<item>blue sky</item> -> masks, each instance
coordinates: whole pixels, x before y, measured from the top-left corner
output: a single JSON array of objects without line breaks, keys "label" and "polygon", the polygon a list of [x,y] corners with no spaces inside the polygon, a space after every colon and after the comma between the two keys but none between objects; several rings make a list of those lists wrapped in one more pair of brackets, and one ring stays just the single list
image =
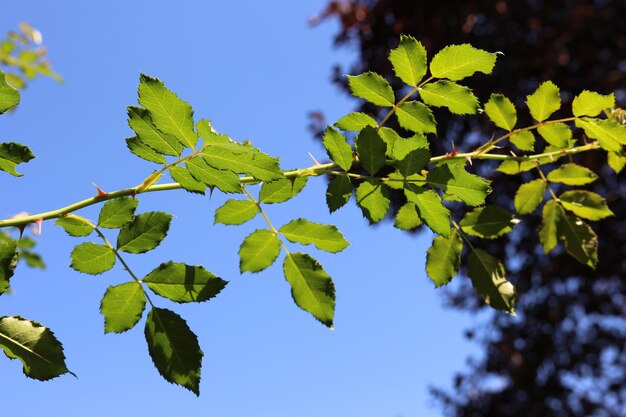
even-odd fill
[{"label": "blue sky", "polygon": [[[301,417],[326,416],[399,417],[440,415],[439,411],[429,406],[428,385],[449,386],[453,371],[463,368],[467,355],[478,351],[461,337],[474,318],[441,308],[442,297],[425,276],[424,265],[430,234],[414,236],[395,230],[389,222],[370,228],[354,203],[329,216],[324,202],[325,180],[314,177],[300,197],[267,211],[276,225],[300,216],[316,222],[337,224],[352,246],[337,255],[312,251],[335,281],[337,296],[335,331],[329,331],[293,304],[279,262],[260,274],[239,274],[237,250],[244,237],[263,225],[260,218],[239,228],[213,224],[213,213],[226,199],[216,192],[211,199],[178,191],[140,196],[139,211],[162,210],[176,215],[166,241],[147,255],[126,257],[132,268],[142,276],[166,260],[202,265],[231,282],[218,298],[202,304],[174,306],[163,300],[159,305],[179,312],[198,336],[204,355],[200,398],[161,379],[148,358],[142,323],[123,335],[104,335],[99,303],[106,287],[129,280],[120,266],[100,276],[86,276],[68,268],[70,251],[83,240],[69,237],[51,222],[45,223],[37,245],[49,267],[44,271],[19,268],[13,280],[13,294],[0,298],[0,315],[22,315],[51,327],[64,344],[69,366],[79,377],[65,376],[44,384],[23,377],[19,363],[0,357],[0,387],[4,396],[3,414],[85,416],[186,413],[214,416]],[[330,84],[332,64],[348,63],[356,57],[349,51],[332,49],[335,21],[311,29],[306,20],[324,7],[325,1],[223,2],[178,1],[120,2],[44,1],[14,2],[0,14],[0,30],[3,34],[25,20],[42,31],[54,68],[66,78],[64,85],[40,78],[22,93],[22,102],[16,112],[0,117],[0,141],[18,141],[29,145],[38,158],[21,167],[25,177],[17,179],[1,176],[3,194],[0,215],[3,219],[23,210],[36,214],[94,195],[93,182],[110,191],[136,185],[151,172],[152,165],[128,153],[123,139],[132,134],[126,123],[125,106],[136,103],[136,89],[141,71],[164,80],[166,85],[194,107],[196,118],[210,118],[217,129],[238,140],[251,139],[258,148],[280,158],[283,168],[310,166],[309,152],[323,160],[326,153],[307,131],[307,112],[321,109],[332,122],[351,110],[355,103]],[[88,208],[79,213],[95,220],[98,208]]]}]

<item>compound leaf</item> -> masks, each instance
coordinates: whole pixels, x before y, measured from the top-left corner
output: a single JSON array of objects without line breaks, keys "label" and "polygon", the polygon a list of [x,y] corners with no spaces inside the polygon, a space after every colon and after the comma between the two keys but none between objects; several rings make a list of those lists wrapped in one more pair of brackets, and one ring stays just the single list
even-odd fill
[{"label": "compound leaf", "polygon": [[302,309],[312,314],[315,318],[328,327],[332,327],[334,318],[335,298],[335,290],[334,285],[330,277],[324,270],[318,261],[309,255],[304,253],[288,253],[284,260],[283,269],[285,277],[291,286],[294,302]]},{"label": "compound leaf", "polygon": [[193,178],[209,187],[216,187],[224,193],[242,193],[241,183],[238,175],[231,171],[217,169],[211,166],[202,158],[195,158],[187,162],[186,161],[186,166]]},{"label": "compound leaf", "polygon": [[104,318],[105,333],[122,333],[134,327],[141,318],[145,308],[146,303],[146,299],[144,291],[140,284],[135,281],[108,287],[102,299],[100,307],[100,311]]},{"label": "compound leaf", "polygon": [[206,301],[216,296],[227,285],[227,281],[224,280],[205,269],[203,266],[192,266],[181,263],[176,263],[169,261],[160,265],[143,278],[142,282],[146,283],[149,288],[157,294],[172,301],[179,303],[198,302]]},{"label": "compound leaf", "polygon": [[184,319],[170,310],[153,307],[149,313],[146,322],[144,331],[149,353],[155,366],[161,375],[168,381],[182,386],[199,395],[199,388],[201,365],[203,354],[199,346],[197,337],[188,326]]}]

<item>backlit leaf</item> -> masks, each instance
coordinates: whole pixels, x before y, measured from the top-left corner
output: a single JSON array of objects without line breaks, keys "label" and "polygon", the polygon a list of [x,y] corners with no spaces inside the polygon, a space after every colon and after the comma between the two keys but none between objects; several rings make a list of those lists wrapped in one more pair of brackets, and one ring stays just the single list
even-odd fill
[{"label": "backlit leaf", "polygon": [[309,255],[304,253],[288,253],[284,261],[283,268],[285,277],[291,286],[293,299],[298,306],[304,310],[310,313],[318,320],[328,327],[332,327],[334,318],[335,298],[335,290],[334,285],[329,275],[325,272],[320,263]]},{"label": "backlit leaf", "polygon": [[515,287],[506,279],[504,267],[497,259],[480,249],[476,249],[471,251],[468,257],[468,274],[472,281],[474,287],[483,298],[487,304],[496,309],[504,311],[510,314],[515,314],[516,292]]},{"label": "backlit leaf", "polygon": [[394,105],[395,96],[392,89],[388,82],[380,75],[372,72],[369,72],[355,76],[348,75],[348,81],[350,90],[354,96],[362,98],[371,103],[379,106],[390,107]]},{"label": "backlit leaf", "polygon": [[571,191],[567,191],[560,195],[559,199],[563,207],[580,217],[591,220],[599,220],[613,215],[614,214],[608,207],[605,199],[596,193],[584,190],[573,190]]},{"label": "backlit leaf", "polygon": [[369,220],[370,224],[378,222],[384,218],[389,208],[390,202],[387,190],[384,187],[380,182],[372,181],[365,181],[358,186],[356,190],[356,200],[357,204],[361,209],[364,217],[365,217]]},{"label": "backlit leaf", "polygon": [[501,94],[492,94],[489,100],[485,105],[484,108],[487,115],[495,124],[497,126],[505,130],[509,131],[513,130],[517,121],[517,115],[515,107],[511,101],[508,98]]},{"label": "backlit leaf", "polygon": [[215,224],[221,223],[227,225],[240,225],[254,218],[259,212],[258,206],[250,200],[239,200],[229,199],[220,207],[215,212]]},{"label": "backlit leaf", "polygon": [[349,200],[352,194],[352,184],[347,176],[336,176],[329,182],[326,193],[326,200],[329,211],[331,213],[345,205]]},{"label": "backlit leaf", "polygon": [[542,179],[536,179],[521,185],[515,195],[514,203],[516,210],[519,214],[530,214],[536,209],[543,200],[546,189],[546,182]]},{"label": "backlit leaf", "polygon": [[161,375],[168,381],[182,386],[199,395],[199,387],[202,357],[203,353],[200,349],[196,335],[190,329],[184,319],[170,310],[153,307],[148,315],[144,331],[149,353],[155,366]]},{"label": "backlit leaf", "polygon": [[364,113],[358,112],[352,112],[338,120],[335,124],[338,128],[347,131],[353,131],[358,132],[366,126],[371,126],[376,127],[377,123],[372,117]]},{"label": "backlit leaf", "polygon": [[399,44],[397,48],[391,50],[389,59],[392,64],[395,74],[404,82],[409,85],[414,87],[418,85],[426,73],[427,67],[427,55],[426,50],[421,43],[411,36],[401,35]]},{"label": "backlit leaf", "polygon": [[456,231],[451,231],[448,238],[438,236],[434,238],[431,247],[427,250],[426,269],[427,275],[434,283],[437,288],[448,283],[459,272],[461,261],[461,254],[463,247],[463,241]]},{"label": "backlit leaf", "polygon": [[77,271],[93,275],[100,274],[111,269],[114,265],[116,260],[113,250],[105,245],[96,244],[91,242],[86,242],[76,246],[72,252],[71,257],[72,261],[70,266]]},{"label": "backlit leaf", "polygon": [[560,108],[561,104],[559,89],[556,85],[549,81],[548,81],[541,84],[535,92],[527,97],[527,101],[526,102],[532,116],[537,122],[542,122]]},{"label": "backlit leaf", "polygon": [[325,131],[323,138],[323,144],[326,149],[327,153],[331,160],[344,170],[349,171],[352,165],[353,159],[353,154],[352,147],[347,143],[346,139],[342,134],[332,127],[328,126]]},{"label": "backlit leaf", "polygon": [[618,174],[620,173],[626,164],[626,155],[623,150],[618,151],[611,151],[607,152],[607,162],[610,167]]},{"label": "backlit leaf", "polygon": [[490,188],[488,180],[473,174],[468,173],[465,169],[465,160],[460,160],[456,161],[451,161],[439,164],[427,174],[426,180],[428,183],[444,191],[444,198],[451,200],[460,201],[472,206],[484,204],[486,196],[490,192]]},{"label": "backlit leaf", "polygon": [[496,54],[490,53],[483,50],[477,49],[468,44],[462,44],[460,45],[451,45],[444,48],[434,56],[430,64],[430,71],[433,77],[438,78],[446,78],[452,80],[460,80],[472,75],[476,72],[481,72],[485,74],[490,74],[494,66],[496,59]]},{"label": "backlit leaf", "polygon": [[9,287],[9,279],[14,275],[14,271],[18,261],[19,257],[17,250],[17,241],[7,236],[4,232],[0,232],[0,295],[6,292]]},{"label": "backlit leaf", "polygon": [[165,164],[166,160],[164,156],[158,153],[154,150],[140,141],[137,136],[125,139],[128,148],[132,153],[141,158],[150,162],[161,164]]},{"label": "backlit leaf", "polygon": [[127,109],[129,127],[134,130],[140,143],[157,152],[160,154],[177,156],[181,154],[183,150],[183,145],[177,140],[176,136],[169,133],[165,133],[156,127],[150,115],[149,111],[143,108],[134,106],[128,106]]},{"label": "backlit leaf", "polygon": [[37,322],[28,320],[18,316],[2,316],[0,320],[0,346],[9,359],[19,359],[23,365],[23,371],[25,375],[36,380],[45,381],[69,372],[65,363],[65,357],[62,346],[51,330]]},{"label": "backlit leaf", "polygon": [[448,237],[450,232],[450,212],[443,204],[440,198],[436,192],[428,189],[411,184],[408,184],[405,188],[405,195],[408,201],[414,203],[418,210],[420,217],[432,231],[445,237]]},{"label": "backlit leaf", "polygon": [[142,279],[152,291],[161,296],[177,303],[200,302],[206,301],[216,296],[227,285],[227,281],[220,278],[207,270],[202,266],[193,266],[169,261],[161,264]]},{"label": "backlit leaf", "polygon": [[250,148],[233,143],[228,145],[214,145],[204,147],[202,151],[203,159],[209,166],[221,170],[227,170],[237,174],[248,174],[261,181],[273,181],[284,177],[279,165],[279,160],[261,152],[253,148]]},{"label": "backlit leaf", "polygon": [[519,150],[524,151],[530,151],[530,152],[534,151],[535,138],[534,134],[530,131],[521,131],[523,132],[516,133],[510,136],[510,142],[514,144]]},{"label": "backlit leaf", "polygon": [[572,132],[570,128],[566,124],[562,123],[551,123],[539,127],[538,132],[549,144],[558,148],[565,148],[569,147],[570,140],[572,139]]},{"label": "backlit leaf", "polygon": [[390,158],[392,158],[394,146],[395,146],[395,142],[402,140],[403,138],[393,129],[385,127],[381,127],[378,131],[378,133],[381,138],[386,144],[386,150],[385,155]]},{"label": "backlit leaf", "polygon": [[564,211],[558,206],[554,200],[550,200],[543,206],[542,217],[542,223],[539,230],[539,239],[543,247],[545,254],[549,253],[558,243],[558,225],[560,221],[560,217]]},{"label": "backlit leaf", "polygon": [[6,143],[0,143],[0,170],[8,173],[14,176],[19,177],[23,175],[15,170],[16,166],[21,163],[25,163],[31,160],[35,157],[29,148],[19,143],[8,142]]},{"label": "backlit leaf", "polygon": [[599,177],[595,173],[587,168],[581,166],[574,163],[566,163],[547,174],[547,179],[552,182],[557,182],[569,185],[585,185],[593,182]]},{"label": "backlit leaf", "polygon": [[94,226],[86,219],[82,217],[70,214],[63,217],[59,218],[55,224],[61,227],[71,236],[77,237],[81,237],[88,236],[94,230]]},{"label": "backlit leaf", "polygon": [[476,114],[479,108],[479,103],[477,99],[469,88],[457,84],[449,81],[439,81],[434,83],[430,83],[424,86],[420,91],[420,95],[422,99],[427,105],[439,107],[446,107],[451,113],[460,115],[465,114]]},{"label": "backlit leaf", "polygon": [[193,177],[187,168],[180,166],[173,166],[169,168],[169,172],[173,180],[181,185],[182,188],[189,192],[193,193],[204,194],[206,190],[206,185]]},{"label": "backlit leaf", "polygon": [[125,224],[121,229],[117,241],[117,248],[128,253],[144,253],[157,247],[166,236],[173,216],[163,212],[148,212],[134,217],[132,221]]},{"label": "backlit leaf", "polygon": [[135,211],[138,204],[138,200],[130,197],[121,197],[116,199],[110,200],[103,205],[100,211],[98,222],[98,227],[109,228],[117,228],[121,227],[132,220]]},{"label": "backlit leaf", "polygon": [[178,98],[175,94],[165,87],[162,81],[143,74],[140,76],[139,95],[139,103],[149,111],[152,120],[157,129],[164,133],[175,136],[182,145],[189,148],[193,148],[197,141],[197,135],[194,130],[193,111],[190,105],[186,102]]},{"label": "backlit leaf", "polygon": [[228,193],[242,193],[241,183],[238,175],[232,171],[220,170],[208,165],[206,161],[202,158],[195,158],[187,162],[186,161],[186,166],[193,178],[201,182],[210,187],[216,187],[223,192]]},{"label": "backlit leaf", "polygon": [[402,230],[411,230],[417,227],[422,224],[422,222],[419,216],[415,203],[407,202],[399,209],[394,222],[394,226]]},{"label": "backlit leaf", "polygon": [[14,107],[18,105],[20,100],[20,95],[18,91],[13,87],[7,83],[4,72],[0,71],[0,114],[1,114]]},{"label": "backlit leaf", "polygon": [[313,244],[316,248],[333,253],[339,252],[349,246],[349,243],[334,225],[326,225],[311,222],[305,219],[300,218],[291,221],[280,228],[279,232],[284,236],[292,243],[299,243],[304,245]]},{"label": "backlit leaf", "polygon": [[591,91],[585,90],[575,97],[572,103],[572,111],[574,115],[578,117],[583,116],[589,116],[594,117],[601,113],[603,110],[613,108],[615,105],[615,97],[613,93],[606,95],[602,95]]},{"label": "backlit leaf", "polygon": [[245,238],[239,250],[240,262],[240,270],[242,273],[246,271],[253,272],[258,272],[268,267],[273,264],[280,252],[280,243],[275,233],[268,229],[260,229],[252,233]]},{"label": "backlit leaf", "polygon": [[134,327],[141,318],[145,308],[146,302],[145,292],[139,283],[133,281],[119,285],[108,287],[102,299],[100,307],[100,311],[104,317],[105,325],[105,333],[122,333]]},{"label": "backlit leaf", "polygon": [[576,121],[577,125],[583,128],[586,135],[593,139],[597,139],[601,147],[607,151],[618,152],[620,151],[622,146],[626,144],[626,125],[619,124],[616,120],[610,119],[598,119],[584,118]]},{"label": "backlit leaf", "polygon": [[262,184],[259,196],[259,201],[266,204],[279,203],[285,202],[299,194],[302,189],[304,188],[307,183],[307,177],[298,177],[296,178],[284,178]]},{"label": "backlit leaf", "polygon": [[436,133],[436,122],[432,113],[429,107],[422,103],[417,101],[407,101],[397,108],[396,113],[400,126],[410,131],[418,133]]},{"label": "backlit leaf", "polygon": [[367,126],[363,129],[356,138],[355,143],[357,153],[362,166],[366,171],[372,175],[376,174],[385,164],[386,143],[384,141],[377,132],[375,128]]},{"label": "backlit leaf", "polygon": [[574,216],[567,214],[558,204],[555,209],[559,211],[557,223],[558,233],[560,238],[563,242],[567,252],[581,263],[587,265],[594,270],[598,261],[598,256],[597,252],[598,246],[598,241],[597,236],[590,226],[581,220]]},{"label": "backlit leaf", "polygon": [[514,226],[519,222],[509,211],[501,207],[493,205],[488,205],[483,207],[479,207],[466,214],[459,224],[463,231],[469,235],[475,236],[483,238],[492,239],[503,235],[511,231]]}]

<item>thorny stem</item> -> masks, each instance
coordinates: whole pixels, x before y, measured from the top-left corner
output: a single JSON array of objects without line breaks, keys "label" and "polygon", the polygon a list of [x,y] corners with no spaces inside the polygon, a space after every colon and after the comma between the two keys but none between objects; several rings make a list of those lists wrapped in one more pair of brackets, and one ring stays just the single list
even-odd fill
[{"label": "thorny stem", "polygon": [[[17,227],[29,224],[39,220],[48,220],[62,217],[77,210],[117,198],[128,196],[134,196],[141,193],[165,191],[183,189],[179,183],[153,184],[145,189],[141,189],[141,185],[108,193],[104,196],[94,196],[58,209],[32,215],[16,218],[0,220],[0,228],[13,226]],[[443,160],[454,159],[477,159],[496,160],[530,161],[565,155],[571,155],[600,148],[597,140],[588,144],[567,149],[526,156],[516,156],[500,154],[491,154],[479,149],[473,152],[439,156],[431,158],[428,163],[435,163]],[[339,166],[334,163],[327,163],[284,172],[284,176],[289,179],[302,177],[323,175]],[[240,177],[241,185],[256,184],[261,182],[251,176]]]}]

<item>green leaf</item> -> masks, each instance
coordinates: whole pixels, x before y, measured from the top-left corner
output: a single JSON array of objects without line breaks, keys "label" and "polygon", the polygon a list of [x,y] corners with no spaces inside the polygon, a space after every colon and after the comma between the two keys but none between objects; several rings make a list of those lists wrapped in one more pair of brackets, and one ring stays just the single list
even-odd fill
[{"label": "green leaf", "polygon": [[14,107],[18,105],[20,100],[20,95],[18,91],[13,87],[7,83],[4,72],[0,71],[0,114],[1,114]]},{"label": "green leaf", "polygon": [[190,105],[178,98],[175,94],[165,87],[162,81],[143,74],[140,76],[139,95],[139,103],[149,111],[153,122],[157,129],[164,133],[175,136],[182,145],[189,148],[194,148],[198,138],[194,130],[193,111]]},{"label": "green leaf", "polygon": [[417,101],[407,101],[397,108],[396,113],[400,126],[410,131],[418,133],[432,133],[436,134],[436,122],[432,113],[429,107],[422,103]]},{"label": "green leaf", "polygon": [[445,237],[448,237],[450,232],[450,212],[443,204],[439,196],[435,191],[410,184],[405,187],[405,195],[408,201],[414,203],[418,210],[420,217],[432,231]]},{"label": "green leaf", "polygon": [[204,194],[206,190],[206,185],[203,183],[195,179],[191,174],[188,169],[181,166],[173,166],[169,168],[169,172],[173,180],[178,183],[187,191],[193,193]]},{"label": "green leaf", "polygon": [[501,207],[493,205],[486,206],[477,208],[466,214],[459,224],[463,231],[469,235],[475,236],[483,238],[492,239],[503,235],[511,231],[514,226],[519,222],[509,211]]},{"label": "green leaf", "polygon": [[197,337],[188,326],[184,319],[170,310],[153,307],[148,316],[145,327],[145,336],[148,346],[149,353],[155,366],[161,375],[168,381],[182,386],[199,395],[199,388],[201,365],[203,354],[199,346]]},{"label": "green leaf", "polygon": [[609,151],[607,154],[607,162],[610,167],[614,170],[616,174],[620,173],[626,164],[626,155],[623,150],[615,152],[616,151]]},{"label": "green leaf", "polygon": [[571,191],[567,191],[560,195],[559,199],[563,207],[580,217],[591,220],[598,220],[615,215],[608,207],[605,199],[599,195],[590,191],[580,190],[573,190]]},{"label": "green leaf", "polygon": [[345,171],[349,171],[352,165],[353,159],[353,154],[352,147],[347,142],[344,136],[331,126],[328,126],[323,137],[323,143],[328,155],[331,159],[334,162]]},{"label": "green leaf", "polygon": [[286,201],[298,195],[302,189],[307,185],[307,177],[299,177],[297,178],[284,178],[270,182],[263,183],[259,194],[259,201],[266,204],[281,203]]},{"label": "green leaf", "polygon": [[570,128],[566,124],[562,123],[551,123],[539,127],[538,130],[539,134],[551,145],[561,149],[569,147],[572,136],[572,132]]},{"label": "green leaf", "polygon": [[615,152],[619,152],[622,146],[626,144],[626,125],[619,124],[616,120],[610,119],[595,119],[585,118],[583,119],[578,119],[576,122],[578,126],[583,128],[586,135],[593,139],[597,139],[601,147],[608,151]]},{"label": "green leaf", "polygon": [[227,282],[207,270],[202,266],[192,266],[181,263],[176,263],[169,261],[161,264],[142,279],[152,291],[161,296],[177,303],[200,302],[206,301],[218,295],[227,284]]},{"label": "green leaf", "polygon": [[385,155],[390,158],[392,158],[395,143],[404,139],[394,130],[390,128],[384,127],[378,128],[378,133],[381,138],[386,144],[386,151]]},{"label": "green leaf", "polygon": [[377,123],[372,117],[364,113],[358,112],[352,112],[338,120],[335,124],[336,127],[345,131],[353,131],[358,132],[366,126],[376,127]]},{"label": "green leaf", "polygon": [[459,160],[440,163],[428,173],[426,180],[428,183],[444,191],[444,198],[451,200],[464,202],[469,205],[475,206],[484,204],[486,196],[490,191],[489,181],[476,175],[468,173],[464,168],[465,160]]},{"label": "green leaf", "polygon": [[8,173],[14,176],[19,177],[23,175],[15,170],[16,166],[21,163],[25,163],[31,160],[35,157],[29,148],[19,143],[8,142],[6,143],[0,143],[0,170]]},{"label": "green leaf", "polygon": [[18,241],[14,240],[7,236],[4,232],[0,232],[0,295],[6,292],[9,287],[9,279],[13,276],[19,257],[17,250]]},{"label": "green leaf", "polygon": [[560,108],[561,104],[559,89],[556,85],[549,81],[548,81],[541,84],[535,92],[527,97],[526,103],[529,108],[532,117],[538,122],[542,122]]},{"label": "green leaf", "polygon": [[451,113],[460,115],[465,114],[476,114],[479,108],[479,103],[477,99],[469,88],[457,84],[449,81],[439,81],[434,83],[430,83],[424,86],[420,91],[420,95],[422,99],[427,105],[439,107],[446,107]]},{"label": "green leaf", "polygon": [[349,200],[352,194],[352,184],[347,176],[336,176],[329,182],[326,193],[326,200],[329,211],[331,213],[345,205]]},{"label": "green leaf", "polygon": [[548,174],[547,179],[552,182],[563,183],[569,185],[585,185],[594,182],[598,177],[595,173],[587,168],[581,166],[574,163],[568,163],[562,165]]},{"label": "green leaf", "polygon": [[425,75],[427,68],[427,51],[421,43],[411,36],[401,35],[399,46],[391,51],[389,58],[396,76],[409,85],[414,87],[418,85]]},{"label": "green leaf", "polygon": [[65,363],[65,357],[62,346],[51,330],[37,322],[28,320],[18,316],[2,316],[0,320],[0,346],[9,359],[18,359],[22,362],[24,374],[31,378],[42,381],[49,380],[69,372]]},{"label": "green leaf", "polygon": [[524,161],[508,160],[504,160],[499,166],[496,170],[503,173],[510,175],[517,175],[523,172],[529,171],[537,166],[534,161]]},{"label": "green leaf", "polygon": [[496,309],[501,310],[513,315],[515,314],[514,308],[516,301],[516,291],[514,286],[506,279],[504,267],[497,259],[480,249],[475,249],[468,255],[468,274],[472,281],[473,285],[478,292],[485,300],[487,304]]},{"label": "green leaf", "polygon": [[94,226],[86,219],[82,217],[71,214],[64,216],[58,219],[55,224],[63,228],[70,236],[79,237],[84,237],[90,235],[94,229]]},{"label": "green leaf", "polygon": [[559,206],[555,206],[559,212],[557,222],[558,233],[560,238],[563,242],[567,252],[581,263],[587,265],[594,270],[598,261],[598,256],[597,252],[598,246],[598,241],[597,236],[590,226],[581,220],[574,216],[568,214]]},{"label": "green leaf", "polygon": [[224,193],[242,193],[241,183],[238,175],[231,171],[217,169],[207,164],[207,162],[202,158],[195,158],[190,161],[186,162],[186,166],[193,178],[200,182],[201,182],[210,187],[216,187]]},{"label": "green leaf", "polygon": [[353,95],[357,97],[362,98],[371,103],[379,106],[390,107],[394,105],[395,97],[392,89],[388,82],[380,75],[372,72],[369,72],[355,76],[347,75],[348,79],[349,87]]},{"label": "green leaf", "polygon": [[411,230],[417,227],[422,224],[417,208],[415,204],[411,202],[407,202],[399,209],[394,222],[394,226],[399,229],[404,230]]},{"label": "green leaf", "polygon": [[312,314],[315,318],[328,327],[332,328],[334,316],[335,300],[335,290],[334,285],[330,277],[324,270],[317,260],[304,253],[287,253],[283,266],[284,274],[292,289],[292,296],[296,304],[304,310]]},{"label": "green leaf", "polygon": [[517,115],[515,107],[511,101],[508,98],[501,94],[492,94],[489,100],[485,105],[484,108],[487,115],[495,124],[497,126],[505,130],[509,131],[513,130],[517,121]]},{"label": "green leaf", "polygon": [[427,166],[431,156],[427,140],[420,134],[417,134],[410,138],[396,141],[393,152],[393,157],[397,160],[393,163],[398,169],[398,173],[404,177],[408,177],[419,172]]},{"label": "green leaf", "polygon": [[125,224],[121,229],[117,241],[117,248],[125,252],[138,254],[146,252],[157,247],[166,236],[173,216],[163,212],[148,212],[134,217],[132,221]]},{"label": "green leaf", "polygon": [[546,189],[546,182],[542,179],[536,179],[521,185],[515,195],[514,203],[516,210],[519,214],[530,214],[536,209],[543,200]]},{"label": "green leaf", "polygon": [[145,308],[146,302],[145,294],[141,284],[133,281],[119,285],[108,287],[102,299],[100,307],[100,311],[104,318],[105,333],[122,333],[134,327],[141,318]]},{"label": "green leaf", "polygon": [[510,142],[517,147],[520,151],[530,151],[530,152],[534,151],[535,138],[534,134],[530,131],[521,131],[523,132],[516,133],[510,136]]},{"label": "green leaf", "polygon": [[[285,178],[279,166],[279,160],[263,153],[253,148],[232,143],[234,144],[211,145],[204,147],[202,151],[203,159],[209,166],[221,170],[227,170],[237,174],[248,174],[261,181],[270,181]],[[195,159],[190,162],[197,161]]]},{"label": "green leaf", "polygon": [[490,74],[495,64],[496,58],[496,54],[490,53],[483,50],[477,49],[468,44],[462,44],[460,45],[451,45],[444,48],[434,56],[430,64],[430,71],[433,77],[438,78],[446,78],[452,80],[460,80],[472,75],[476,72],[481,72],[485,74]]},{"label": "green leaf", "polygon": [[461,254],[463,247],[463,241],[456,231],[452,230],[449,234],[448,238],[438,236],[434,238],[431,247],[427,250],[426,269],[427,275],[434,283],[437,288],[450,282],[451,279],[458,274],[461,262]]},{"label": "green leaf", "polygon": [[385,164],[386,143],[380,136],[375,128],[367,126],[358,135],[355,141],[355,146],[361,165],[366,171],[372,175],[376,174]]},{"label": "green leaf", "polygon": [[573,99],[572,106],[573,115],[578,117],[583,116],[589,116],[594,117],[601,113],[603,110],[613,108],[615,105],[615,97],[613,93],[606,95],[602,95],[595,92],[585,90]]},{"label": "green leaf", "polygon": [[384,187],[381,183],[373,180],[368,180],[359,185],[356,190],[356,200],[357,204],[361,209],[364,217],[367,218],[370,224],[378,222],[384,218],[389,208],[390,202],[387,190]]},{"label": "green leaf", "polygon": [[93,275],[100,274],[111,269],[114,265],[116,260],[115,255],[112,249],[104,245],[97,244],[90,242],[86,242],[76,246],[72,252],[71,257],[72,261],[70,266],[77,271]]},{"label": "green leaf", "polygon": [[129,197],[122,197],[111,200],[104,204],[100,211],[98,222],[98,227],[109,228],[119,228],[132,220],[138,203],[137,199]]},{"label": "green leaf", "polygon": [[279,233],[286,237],[291,243],[299,243],[305,245],[313,244],[316,248],[333,253],[339,252],[345,249],[350,244],[334,225],[327,225],[311,222],[305,219],[300,218],[291,221],[280,228]]},{"label": "green leaf", "polygon": [[247,236],[244,240],[239,250],[240,262],[240,270],[242,273],[246,271],[253,272],[260,272],[273,264],[280,252],[280,242],[275,233],[268,229],[259,229]]},{"label": "green leaf", "polygon": [[181,155],[184,143],[179,142],[176,136],[172,134],[163,132],[156,127],[152,119],[149,111],[140,107],[132,106],[127,106],[128,126],[136,133],[139,143],[144,145],[160,154],[176,156]]},{"label": "green leaf", "polygon": [[132,153],[141,158],[150,162],[161,164],[166,164],[166,160],[164,156],[158,153],[154,150],[140,141],[138,137],[134,137],[126,138],[125,140],[128,148]]},{"label": "green leaf", "polygon": [[550,200],[543,206],[542,217],[542,223],[539,230],[539,239],[543,247],[545,254],[549,253],[558,243],[558,225],[563,211],[560,206],[558,206],[554,200]]},{"label": "green leaf", "polygon": [[229,199],[220,207],[215,212],[215,224],[221,223],[227,225],[240,225],[254,218],[259,212],[258,206],[250,200],[239,200]]}]

